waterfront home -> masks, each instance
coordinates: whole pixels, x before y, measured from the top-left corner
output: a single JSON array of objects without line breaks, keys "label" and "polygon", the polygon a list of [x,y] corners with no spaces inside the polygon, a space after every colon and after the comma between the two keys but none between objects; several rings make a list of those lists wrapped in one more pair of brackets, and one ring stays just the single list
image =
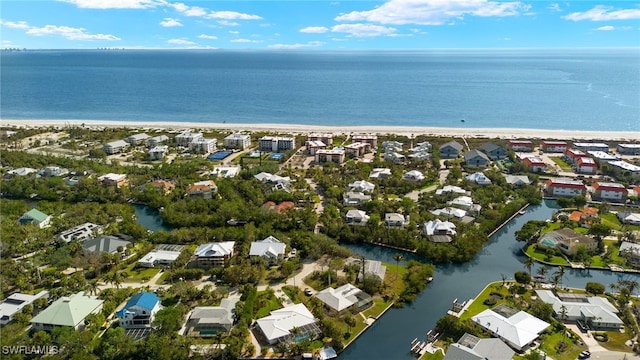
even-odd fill
[{"label": "waterfront home", "polygon": [[607,144],[603,143],[580,142],[574,142],[573,145],[576,148],[586,152],[587,151],[600,151],[607,152],[609,151],[609,147]]},{"label": "waterfront home", "polygon": [[307,153],[310,155],[315,156],[318,150],[323,150],[327,148],[327,145],[321,141],[307,141],[306,146]]},{"label": "waterfront home", "polygon": [[619,156],[613,155],[607,152],[599,151],[588,151],[587,154],[592,157],[597,164],[601,166],[604,164],[606,164],[610,161],[617,161],[622,159]]},{"label": "waterfront home", "polygon": [[404,180],[415,181],[421,181],[425,179],[425,177],[423,173],[417,170],[411,170],[402,175]]},{"label": "waterfront home", "polygon": [[251,143],[251,137],[249,134],[235,133],[224,138],[224,147],[227,149],[238,149],[243,150],[249,147]]},{"label": "waterfront home", "polygon": [[[619,256],[625,258],[627,265],[635,267],[640,267],[640,244],[634,243],[627,241],[623,241],[620,246],[619,252]],[[640,221],[640,216],[639,219]]]},{"label": "waterfront home", "polygon": [[591,158],[587,157],[579,157],[576,162],[575,169],[576,173],[583,174],[587,174],[591,175],[596,174],[597,170],[597,165],[596,161]]},{"label": "waterfront home", "polygon": [[345,221],[348,225],[352,225],[363,226],[369,221],[370,217],[371,216],[367,215],[365,211],[357,210],[351,209],[353,210],[348,210],[345,217]]},{"label": "waterfront home", "polygon": [[313,295],[323,303],[330,314],[336,315],[340,315],[348,312],[357,313],[371,305],[373,300],[371,296],[355,286],[348,283],[334,289],[334,288],[329,287]]},{"label": "waterfront home", "polygon": [[544,140],[540,142],[540,150],[546,153],[564,153],[568,147],[567,143],[563,141],[552,141]]},{"label": "waterfront home", "polygon": [[356,142],[365,143],[369,144],[372,149],[376,149],[377,147],[377,135],[368,135],[361,134],[357,135],[353,135],[352,137],[352,141]]},{"label": "waterfront home", "polygon": [[515,187],[520,187],[525,185],[529,185],[531,184],[531,180],[525,175],[516,175],[504,174],[505,179],[506,183],[513,185]]},{"label": "waterfront home", "polygon": [[186,194],[190,197],[201,197],[207,199],[212,199],[213,194],[217,193],[218,189],[214,181],[212,180],[206,180],[202,181],[196,182],[186,187]]},{"label": "waterfront home", "polygon": [[617,216],[620,221],[624,224],[635,225],[640,225],[640,213],[622,212],[618,212]]},{"label": "waterfront home", "polygon": [[206,154],[210,154],[216,150],[217,143],[217,139],[213,138],[208,138],[200,137],[190,142],[188,146],[190,151],[194,153]]},{"label": "waterfront home", "polygon": [[455,141],[451,141],[444,144],[439,148],[440,158],[445,159],[450,159],[457,158],[461,153],[463,149],[463,145]]},{"label": "waterfront home", "polygon": [[607,163],[612,169],[617,176],[629,176],[632,178],[640,178],[640,166],[635,165],[624,161],[608,161]]},{"label": "waterfront home", "polygon": [[515,152],[532,152],[534,148],[534,145],[532,141],[528,140],[509,140],[507,144],[507,147],[511,149]]},{"label": "waterfront home", "polygon": [[493,160],[498,160],[503,159],[507,157],[507,152],[501,147],[492,142],[487,142],[480,146],[479,150],[483,151],[487,156]]},{"label": "waterfront home", "polygon": [[369,143],[361,142],[357,142],[344,146],[345,154],[352,158],[356,158],[356,159],[361,157],[367,153],[370,152],[371,146]]},{"label": "waterfront home", "polygon": [[83,241],[82,246],[83,250],[90,252],[102,252],[111,254],[115,254],[120,252],[127,248],[127,247],[131,242],[123,239],[119,237],[108,235],[104,235],[94,238]]},{"label": "waterfront home", "polygon": [[147,292],[141,292],[132,296],[127,302],[124,307],[116,312],[120,327],[127,329],[131,329],[150,328],[158,311],[162,308],[159,297],[155,293]]},{"label": "waterfront home", "polygon": [[333,134],[329,133],[312,133],[307,136],[307,141],[320,141],[324,143],[324,144],[331,145],[333,142]]},{"label": "waterfront home", "polygon": [[492,182],[484,173],[480,172],[476,172],[465,177],[465,179],[466,179],[479,185],[485,186],[486,185],[490,185]]},{"label": "waterfront home", "polygon": [[547,170],[547,166],[545,162],[540,157],[534,156],[528,156],[523,159],[523,161],[529,172],[537,173],[541,173],[546,171]]},{"label": "waterfront home", "polygon": [[640,155],[640,144],[624,143],[620,143],[616,145],[616,150],[619,154],[624,155]]},{"label": "waterfront home", "polygon": [[101,311],[104,301],[99,299],[95,296],[86,295],[84,292],[79,292],[69,296],[64,296],[56,300],[48,307],[30,320],[33,330],[38,331],[42,330],[46,331],[50,331],[57,327],[71,327],[75,330],[80,330],[84,329],[85,323],[85,318],[90,314],[96,314]]},{"label": "waterfront home", "polygon": [[205,269],[216,267],[223,267],[228,260],[233,256],[235,243],[234,241],[226,241],[224,242],[214,242],[200,245],[195,251],[192,259],[194,266]]},{"label": "waterfront home", "polygon": [[147,141],[147,147],[152,148],[162,144],[169,140],[169,137],[165,135],[160,135],[158,136],[149,138]]},{"label": "waterfront home", "polygon": [[164,145],[159,145],[149,149],[149,151],[148,152],[151,160],[160,160],[164,159],[168,151],[168,146]]},{"label": "waterfront home", "polygon": [[157,180],[149,183],[149,187],[150,186],[159,190],[164,194],[166,195],[172,192],[175,188],[175,184],[172,183],[168,181],[162,180]]},{"label": "waterfront home", "polygon": [[[257,326],[269,345],[273,345],[282,342],[289,341],[298,342],[306,340],[312,340],[318,337],[321,333],[319,328],[313,315],[304,304],[300,303],[277,310],[271,311],[270,315],[256,320]],[[291,330],[297,329],[295,335]]]},{"label": "waterfront home", "polygon": [[141,134],[135,134],[130,136],[125,139],[125,141],[132,145],[140,145],[146,142],[147,142],[150,137],[150,136],[144,133],[139,133]]},{"label": "waterfront home", "polygon": [[617,183],[605,182],[594,182],[592,185],[593,190],[592,197],[593,200],[613,202],[618,203],[625,203],[628,195],[628,190],[622,185]]},{"label": "waterfront home", "polygon": [[34,224],[40,228],[44,228],[50,226],[51,216],[44,213],[34,208],[27,212],[22,215],[18,220],[19,223],[23,225],[30,224]]},{"label": "waterfront home", "polygon": [[258,257],[264,259],[267,263],[272,264],[280,262],[284,259],[286,244],[281,242],[281,241],[273,236],[270,236],[260,241],[256,241],[251,243],[250,247],[249,256],[252,257]]},{"label": "waterfront home", "polygon": [[321,163],[332,162],[338,164],[342,164],[345,159],[345,150],[339,149],[331,149],[329,150],[325,149],[316,151],[314,161],[319,164]]},{"label": "waterfront home", "polygon": [[589,224],[593,223],[593,219],[597,219],[599,211],[597,208],[589,207],[584,207],[583,211],[574,211],[569,215],[568,220],[577,222],[581,224],[581,225],[585,224]]},{"label": "waterfront home", "polygon": [[397,213],[386,213],[385,216],[384,221],[387,227],[390,228],[404,228],[404,226],[408,225],[410,221],[409,215],[405,216],[401,214]]},{"label": "waterfront home", "polygon": [[258,147],[259,151],[274,152],[281,152],[291,150],[295,148],[295,138],[293,137],[264,136],[259,139],[258,143]]},{"label": "waterfront home", "polygon": [[155,247],[157,248],[148,253],[139,260],[138,259],[137,265],[143,267],[151,268],[157,265],[169,265],[175,261],[179,256],[183,250],[184,246],[180,245],[162,244]]},{"label": "waterfront home", "polygon": [[106,154],[110,155],[117,154],[121,152],[130,146],[131,145],[127,142],[123,140],[117,140],[117,141],[106,143],[108,144],[103,145],[102,149],[104,150]]},{"label": "waterfront home", "polygon": [[575,323],[579,321],[588,325],[592,328],[598,330],[618,330],[624,327],[623,321],[617,316],[618,310],[605,297],[591,296],[584,294],[555,292],[550,290],[536,290],[537,297],[545,303],[552,305],[555,317],[559,320],[564,322]]},{"label": "waterfront home", "polygon": [[567,228],[557,230],[548,232],[540,236],[537,241],[538,248],[558,249],[566,255],[571,256],[576,254],[579,248],[583,247],[588,251],[592,252],[597,250],[598,246],[598,242],[594,238],[578,233],[571,229]]},{"label": "waterfront home", "polygon": [[87,239],[91,238],[98,234],[101,234],[103,230],[101,226],[91,223],[87,222],[64,231],[56,235],[56,240],[61,243],[68,243],[72,241],[83,241]]},{"label": "waterfront home", "polygon": [[574,149],[568,148],[564,153],[562,157],[565,161],[569,163],[574,165],[576,164],[578,159],[583,157],[587,157],[586,153],[578,149]]},{"label": "waterfront home", "polygon": [[513,350],[500,339],[496,338],[479,338],[466,332],[456,343],[450,344],[445,355],[444,360],[497,360],[512,359],[515,353]]},{"label": "waterfront home", "polygon": [[448,221],[442,221],[437,219],[435,220],[431,220],[427,222],[423,225],[423,232],[431,242],[450,242],[454,239],[451,238],[456,235],[456,225]]},{"label": "waterfront home", "polygon": [[443,188],[436,190],[436,195],[440,195],[448,193],[453,193],[463,195],[468,195],[469,193],[468,191],[460,187],[452,185],[445,185]]},{"label": "waterfront home", "polygon": [[350,192],[346,192],[344,196],[343,203],[346,206],[357,206],[369,201],[372,199],[371,195],[365,194],[360,192],[356,192],[348,191]]},{"label": "waterfront home", "polygon": [[177,145],[178,146],[188,148],[190,143],[191,143],[197,139],[203,137],[203,134],[199,132],[192,132],[188,130],[178,135],[176,135],[174,139]]},{"label": "waterfront home", "polygon": [[126,174],[122,174],[108,173],[97,178],[98,183],[99,183],[103,186],[108,187],[112,186],[118,188],[120,188],[124,186],[128,183],[128,179]]},{"label": "waterfront home", "polygon": [[484,153],[476,149],[464,153],[464,158],[466,166],[473,167],[480,167],[482,168],[487,167],[490,162],[489,157]]},{"label": "waterfront home", "polygon": [[566,178],[551,178],[546,181],[544,192],[547,196],[558,197],[564,197],[585,196],[587,192],[587,187],[580,181],[575,180]]},{"label": "waterfront home", "polygon": [[[365,259],[364,264],[364,273],[366,277],[374,276],[381,281],[384,281],[385,276],[386,272],[386,266],[382,264],[382,262],[375,260],[371,260]],[[362,281],[362,273],[360,270],[358,273],[358,281]],[[361,264],[361,259],[356,259],[355,261]]]},{"label": "waterfront home", "polygon": [[192,311],[185,325],[185,335],[195,337],[209,337],[214,336],[218,333],[228,333],[231,329],[235,321],[236,313],[235,309],[237,302],[241,299],[238,297],[223,298],[219,306],[211,306],[195,307]]},{"label": "waterfront home", "polygon": [[502,340],[517,351],[522,351],[529,345],[535,341],[550,325],[550,324],[542,320],[523,311],[519,311],[510,307],[505,304],[500,304],[494,308],[485,310],[479,314],[472,317],[472,321],[491,333],[494,336]]},{"label": "waterfront home", "polygon": [[14,293],[9,296],[0,303],[0,326],[6,325],[12,322],[15,314],[22,312],[24,307],[31,305],[37,300],[41,298],[48,298],[50,292],[44,290],[37,293],[39,294],[34,295],[18,293]]},{"label": "waterfront home", "polygon": [[368,192],[372,192],[375,188],[375,184],[372,183],[365,180],[358,180],[348,184],[349,190],[350,191],[361,192],[363,193]]},{"label": "waterfront home", "polygon": [[381,179],[384,178],[392,176],[391,169],[387,168],[373,168],[369,175],[369,178]]}]

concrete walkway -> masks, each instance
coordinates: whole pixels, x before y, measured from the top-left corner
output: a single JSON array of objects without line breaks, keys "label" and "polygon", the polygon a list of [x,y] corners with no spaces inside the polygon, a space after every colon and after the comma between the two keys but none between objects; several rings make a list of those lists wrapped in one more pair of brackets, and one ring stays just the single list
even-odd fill
[{"label": "concrete walkway", "polygon": [[566,324],[567,328],[571,329],[574,333],[578,334],[591,353],[590,359],[607,360],[621,360],[625,359],[629,360],[636,359],[640,359],[640,357],[632,352],[626,352],[612,351],[608,350],[600,345],[593,337],[590,331],[585,334],[581,332],[577,325],[573,324]]}]

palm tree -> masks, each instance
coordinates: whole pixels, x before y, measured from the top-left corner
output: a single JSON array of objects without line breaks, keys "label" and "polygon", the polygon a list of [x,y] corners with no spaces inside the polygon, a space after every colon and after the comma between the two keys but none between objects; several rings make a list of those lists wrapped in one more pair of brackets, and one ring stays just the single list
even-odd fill
[{"label": "palm tree", "polygon": [[559,266],[559,267],[555,274],[553,275],[557,275],[557,283],[561,285],[562,285],[562,281],[565,274],[565,267],[563,266]]},{"label": "palm tree", "polygon": [[399,262],[404,260],[404,256],[402,254],[398,253],[394,255],[393,258],[396,262],[396,279],[398,275],[399,266]]},{"label": "palm tree", "polygon": [[524,266],[528,271],[528,272],[531,277],[531,271],[533,266],[535,262],[533,258],[531,257],[527,257],[527,258],[524,262]]},{"label": "palm tree", "polygon": [[541,267],[537,269],[537,275],[541,277],[546,277],[548,270],[546,266],[541,266]]},{"label": "palm tree", "polygon": [[98,285],[97,280],[92,280],[86,283],[85,290],[91,295],[96,295],[98,291]]}]

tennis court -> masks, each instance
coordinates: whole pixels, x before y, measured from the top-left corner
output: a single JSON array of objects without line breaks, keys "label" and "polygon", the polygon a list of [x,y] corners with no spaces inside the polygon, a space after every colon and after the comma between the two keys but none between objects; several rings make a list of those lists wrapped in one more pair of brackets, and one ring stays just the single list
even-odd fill
[{"label": "tennis court", "polygon": [[270,158],[274,160],[281,160],[283,158],[283,154],[279,153],[275,153],[271,155]]},{"label": "tennis court", "polygon": [[207,157],[208,160],[222,160],[232,154],[232,152],[224,151],[219,151],[212,154]]}]

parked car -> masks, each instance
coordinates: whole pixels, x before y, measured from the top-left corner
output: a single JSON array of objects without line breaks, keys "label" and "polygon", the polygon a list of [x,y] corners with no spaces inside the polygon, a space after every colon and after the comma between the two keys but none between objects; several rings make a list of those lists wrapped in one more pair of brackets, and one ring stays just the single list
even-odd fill
[{"label": "parked car", "polygon": [[588,359],[591,355],[592,354],[588,351],[582,351],[579,355],[578,359]]},{"label": "parked car", "polygon": [[304,293],[307,296],[312,296],[313,294],[312,290],[309,288],[305,288]]}]

